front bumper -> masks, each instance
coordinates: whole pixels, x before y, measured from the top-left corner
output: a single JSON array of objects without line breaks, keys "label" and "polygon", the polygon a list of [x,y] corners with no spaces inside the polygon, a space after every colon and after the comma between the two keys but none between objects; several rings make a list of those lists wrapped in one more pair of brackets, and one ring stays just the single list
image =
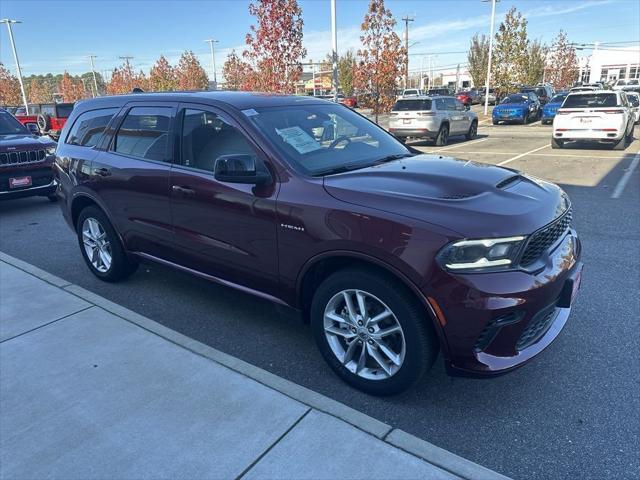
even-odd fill
[{"label": "front bumper", "polygon": [[505,113],[504,114],[499,111],[497,112],[494,111],[492,114],[492,119],[495,121],[506,121],[504,122],[515,121],[522,122],[526,118],[527,112],[525,111],[520,111]]},{"label": "front bumper", "polygon": [[443,271],[430,285],[438,285],[431,298],[437,305],[438,319],[442,327],[443,338],[446,343],[445,358],[447,369],[451,375],[466,376],[487,376],[505,373],[526,363],[552,343],[567,322],[575,295],[579,288],[583,266],[580,260],[581,244],[574,230],[570,229],[551,252],[545,255],[544,266],[534,273],[522,270],[481,274],[451,274]]},{"label": "front bumper", "polygon": [[[18,167],[12,166],[9,168],[0,168],[0,200],[20,198],[31,196],[47,196],[55,193],[57,185],[54,178],[54,172],[50,162],[44,162],[42,163],[26,164]],[[32,181],[30,186],[19,188],[10,188],[10,178],[30,176]]]}]

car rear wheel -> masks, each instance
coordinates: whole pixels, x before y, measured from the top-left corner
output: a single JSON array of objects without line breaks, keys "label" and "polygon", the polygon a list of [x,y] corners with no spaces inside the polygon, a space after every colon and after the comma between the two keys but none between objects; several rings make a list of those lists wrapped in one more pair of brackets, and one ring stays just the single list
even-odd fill
[{"label": "car rear wheel", "polygon": [[50,128],[50,119],[49,115],[45,114],[38,114],[37,119],[37,123],[38,127],[42,133],[46,133]]},{"label": "car rear wheel", "polygon": [[116,233],[104,212],[94,206],[89,206],[82,210],[77,221],[76,228],[79,244],[84,260],[93,274],[104,281],[114,282],[125,278],[136,270],[138,264],[129,259]]},{"label": "car rear wheel", "polygon": [[449,133],[449,129],[448,125],[442,125],[439,130],[438,134],[435,141],[435,145],[438,146],[443,146],[447,145]]},{"label": "car rear wheel", "polygon": [[417,381],[434,362],[438,352],[437,340],[421,305],[404,287],[391,277],[364,269],[346,269],[337,272],[327,278],[316,291],[311,305],[311,321],[314,338],[324,358],[338,376],[354,387],[374,395],[388,395],[402,391]]},{"label": "car rear wheel", "polygon": [[499,123],[499,121],[494,119],[492,121],[493,125],[498,125]]},{"label": "car rear wheel", "polygon": [[552,149],[559,149],[563,148],[564,144],[564,141],[560,139],[557,139],[552,137],[551,140],[551,145]]},{"label": "car rear wheel", "polygon": [[478,126],[476,121],[473,121],[471,125],[470,126],[469,130],[466,135],[466,140],[470,140],[474,139],[477,135],[477,128]]}]

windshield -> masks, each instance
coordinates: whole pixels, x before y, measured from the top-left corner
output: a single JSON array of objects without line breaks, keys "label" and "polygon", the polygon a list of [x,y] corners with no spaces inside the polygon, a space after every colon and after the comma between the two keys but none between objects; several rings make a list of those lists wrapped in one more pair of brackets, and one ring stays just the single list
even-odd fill
[{"label": "windshield", "polygon": [[516,103],[514,104],[525,103],[528,99],[529,98],[525,95],[515,94],[513,95],[509,95],[503,99],[500,103],[505,104]]},{"label": "windshield", "polygon": [[613,107],[617,106],[617,95],[614,93],[594,93],[590,94],[579,94],[575,95],[571,94],[567,97],[563,104],[563,108],[590,108]]},{"label": "windshield", "polygon": [[428,99],[414,99],[410,100],[398,100],[392,109],[392,111],[414,111],[431,110],[432,104],[432,100]]},{"label": "windshield", "polygon": [[25,127],[10,114],[8,112],[0,110],[0,135],[25,134],[29,133]]},{"label": "windshield", "polygon": [[247,110],[243,111],[268,138],[286,160],[295,168],[305,174],[316,176],[328,174],[370,166],[378,162],[412,155],[406,147],[374,124],[347,108],[337,105],[308,104]]},{"label": "windshield", "polygon": [[566,97],[568,95],[566,94],[558,94],[551,98],[550,103],[562,103]]}]

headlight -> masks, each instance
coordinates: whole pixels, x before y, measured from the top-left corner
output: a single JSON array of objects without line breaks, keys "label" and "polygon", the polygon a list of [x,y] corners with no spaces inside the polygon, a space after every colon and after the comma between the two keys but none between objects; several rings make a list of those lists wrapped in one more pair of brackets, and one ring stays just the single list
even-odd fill
[{"label": "headlight", "polygon": [[56,151],[56,146],[49,146],[47,147],[46,148],[46,154],[49,155],[55,155]]},{"label": "headlight", "polygon": [[526,236],[515,236],[513,237],[456,241],[446,246],[438,254],[437,259],[440,265],[447,270],[455,272],[466,272],[496,270],[504,270],[510,268],[516,260],[524,243]]}]

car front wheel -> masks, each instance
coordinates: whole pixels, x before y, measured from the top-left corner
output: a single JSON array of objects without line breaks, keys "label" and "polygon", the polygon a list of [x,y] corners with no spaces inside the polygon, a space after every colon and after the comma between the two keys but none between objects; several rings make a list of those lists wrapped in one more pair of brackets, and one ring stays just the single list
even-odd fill
[{"label": "car front wheel", "polygon": [[471,125],[470,126],[469,130],[466,135],[466,140],[470,140],[474,139],[477,135],[477,126],[478,126],[476,121],[473,121]]},{"label": "car front wheel", "polygon": [[352,386],[374,395],[390,395],[404,390],[417,381],[434,362],[438,351],[437,342],[431,326],[423,308],[401,284],[389,277],[364,269],[345,269],[330,276],[318,288],[312,302],[311,313],[312,328],[315,340],[324,358],[337,375]]},{"label": "car front wheel", "polygon": [[104,281],[114,282],[125,278],[135,271],[137,264],[129,259],[116,233],[104,212],[95,206],[90,206],[82,210],[78,218],[76,229],[80,248],[85,262],[93,274]]}]

